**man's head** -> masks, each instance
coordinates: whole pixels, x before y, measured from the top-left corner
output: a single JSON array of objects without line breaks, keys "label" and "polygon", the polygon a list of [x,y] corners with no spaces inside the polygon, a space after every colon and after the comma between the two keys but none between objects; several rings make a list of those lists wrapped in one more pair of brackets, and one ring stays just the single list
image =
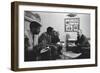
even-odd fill
[{"label": "man's head", "polygon": [[35,21],[34,21],[30,23],[30,30],[32,33],[33,34],[39,34],[40,30],[41,24]]},{"label": "man's head", "polygon": [[81,36],[82,36],[82,30],[78,30],[78,35]]},{"label": "man's head", "polygon": [[59,32],[58,32],[54,30],[53,32],[54,36],[59,36]]},{"label": "man's head", "polygon": [[47,29],[47,33],[50,34],[52,34],[53,30],[53,28],[52,27],[48,27]]}]

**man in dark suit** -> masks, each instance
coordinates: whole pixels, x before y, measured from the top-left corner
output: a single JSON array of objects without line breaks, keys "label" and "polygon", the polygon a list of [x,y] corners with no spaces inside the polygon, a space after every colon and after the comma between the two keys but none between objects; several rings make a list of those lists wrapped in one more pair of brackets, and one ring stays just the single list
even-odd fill
[{"label": "man in dark suit", "polygon": [[59,58],[60,58],[59,55],[62,48],[62,47],[56,44],[60,41],[58,32],[54,31],[55,30],[51,27],[48,27],[46,32],[42,33],[40,36],[38,42],[39,40],[39,44],[41,44],[40,52],[41,60],[55,60]]}]

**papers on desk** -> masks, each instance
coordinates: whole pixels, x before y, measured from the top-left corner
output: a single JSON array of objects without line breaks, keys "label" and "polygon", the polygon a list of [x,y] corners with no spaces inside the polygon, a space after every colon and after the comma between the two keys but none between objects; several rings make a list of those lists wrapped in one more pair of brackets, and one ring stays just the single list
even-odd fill
[{"label": "papers on desk", "polygon": [[79,57],[82,53],[75,53],[71,51],[67,51],[69,52],[62,52],[62,54],[66,57],[73,58],[71,59]]},{"label": "papers on desk", "polygon": [[75,43],[68,43],[68,46],[72,47],[76,46]]}]

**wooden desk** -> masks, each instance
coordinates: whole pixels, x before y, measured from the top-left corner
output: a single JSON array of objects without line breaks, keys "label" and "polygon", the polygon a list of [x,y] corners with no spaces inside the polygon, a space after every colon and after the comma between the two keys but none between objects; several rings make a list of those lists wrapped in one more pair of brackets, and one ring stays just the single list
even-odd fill
[{"label": "wooden desk", "polygon": [[66,47],[67,51],[71,51],[75,53],[81,53],[83,54],[78,57],[80,59],[86,58],[90,58],[90,47],[80,46],[67,46],[67,49]]}]

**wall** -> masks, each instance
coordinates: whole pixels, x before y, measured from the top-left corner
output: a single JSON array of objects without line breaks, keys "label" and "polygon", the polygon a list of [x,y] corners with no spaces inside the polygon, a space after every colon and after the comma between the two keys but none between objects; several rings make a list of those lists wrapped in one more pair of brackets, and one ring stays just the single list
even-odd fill
[{"label": "wall", "polygon": [[[68,13],[51,13],[45,12],[47,13],[37,12],[40,16],[41,18],[42,27],[41,28],[41,33],[40,34],[46,31],[46,28],[50,26],[54,28],[54,29],[60,33],[60,37],[61,41],[64,41],[66,36],[66,34],[70,34],[71,38],[69,38],[74,40],[77,39],[77,34],[75,33],[70,33],[72,34],[65,32],[65,20],[64,22],[65,18],[69,18],[67,17]],[[86,14],[77,14],[76,18],[77,17],[80,18],[80,25],[79,26],[81,27],[79,27],[82,31],[85,36],[89,38],[90,38],[90,33],[89,35],[90,31],[90,24],[89,20],[90,22],[89,18],[90,20],[90,15]]]},{"label": "wall", "polygon": [[[11,51],[11,45],[10,47],[11,43],[11,18],[10,20],[11,16],[10,9],[11,9],[10,5],[11,1],[15,1],[13,0],[0,0],[0,10],[1,8],[0,13],[0,73],[14,73],[14,72],[10,70],[10,63],[11,59],[10,61],[11,57],[10,58]],[[98,63],[99,61],[98,65],[99,63],[98,67],[94,67],[78,68],[62,69],[48,70],[32,71],[20,72],[23,73],[34,73],[32,72],[37,73],[43,73],[41,72],[46,73],[67,73],[65,72],[70,73],[86,73],[84,72],[88,73],[86,72],[91,73],[99,73],[100,71],[100,58],[98,58]],[[33,0],[35,1],[31,0],[21,0],[24,1],[28,1],[39,2],[54,3],[70,4],[86,5],[98,5],[99,9],[98,11],[99,11],[98,13],[100,13],[100,7],[100,3],[99,5],[100,1],[98,0]],[[100,45],[98,45],[98,52],[100,52]],[[98,28],[100,27],[100,23],[98,20]],[[98,19],[100,19],[100,14],[98,14]],[[99,38],[98,38],[98,42],[99,44],[100,42],[100,38]],[[98,35],[98,37],[99,37],[100,37],[100,34],[99,32]],[[98,32],[100,31],[100,29],[98,29]],[[100,53],[98,53],[98,57],[100,54]]]},{"label": "wall", "polygon": [[[37,13],[40,17],[41,19],[41,25],[42,25],[40,34],[41,36],[41,33],[46,32],[46,29],[49,27],[53,27],[54,29],[55,30],[59,32],[60,36],[59,36],[61,41],[65,41],[66,35],[67,34],[71,35],[70,36],[71,41],[72,40],[76,40],[77,38],[77,32],[65,32],[65,18],[70,18],[67,16],[69,13],[70,12],[64,13],[59,13],[55,12],[57,13],[51,12],[36,12],[32,11],[33,14]],[[90,38],[90,15],[88,14],[83,14],[77,13],[75,17],[76,18],[80,18],[79,27],[82,31],[82,32],[86,37]],[[29,29],[29,27],[26,27],[26,29]],[[30,25],[26,23],[25,25]]]}]

